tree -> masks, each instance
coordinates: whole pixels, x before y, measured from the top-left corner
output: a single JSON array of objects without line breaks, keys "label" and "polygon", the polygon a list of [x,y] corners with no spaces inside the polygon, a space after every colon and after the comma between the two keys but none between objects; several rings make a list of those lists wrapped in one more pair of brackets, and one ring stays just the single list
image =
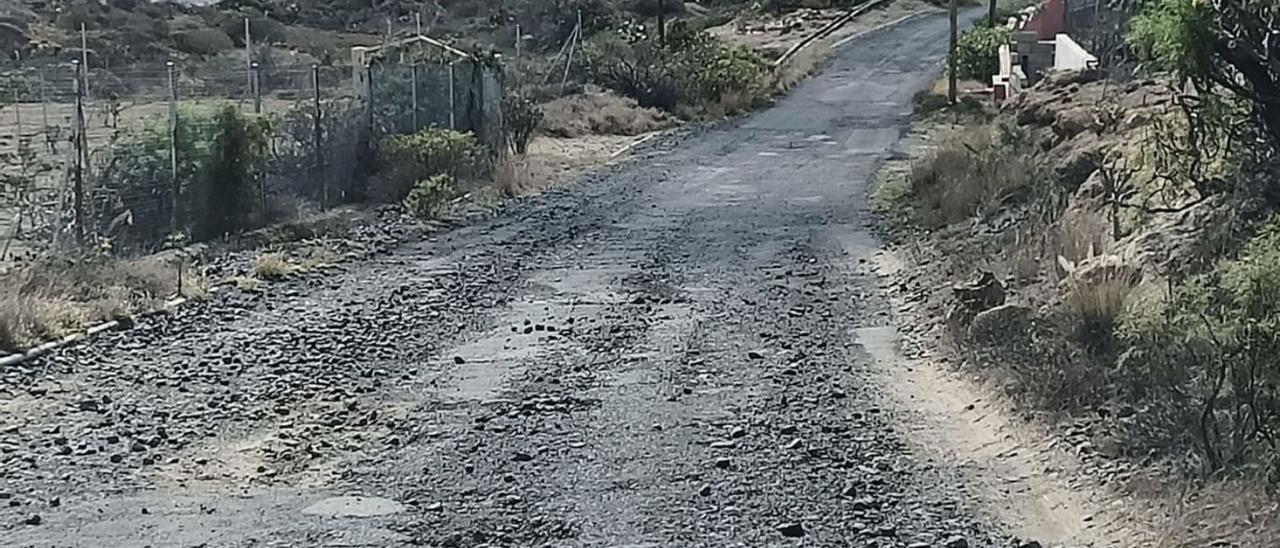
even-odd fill
[{"label": "tree", "polygon": [[1274,29],[1280,26],[1280,3],[1269,0],[1154,0],[1132,23],[1128,42],[1137,54],[1155,68],[1172,72],[1204,94],[1224,89],[1249,103],[1261,133],[1273,151],[1280,150],[1280,66],[1274,61],[1280,58],[1280,41],[1274,39]]}]

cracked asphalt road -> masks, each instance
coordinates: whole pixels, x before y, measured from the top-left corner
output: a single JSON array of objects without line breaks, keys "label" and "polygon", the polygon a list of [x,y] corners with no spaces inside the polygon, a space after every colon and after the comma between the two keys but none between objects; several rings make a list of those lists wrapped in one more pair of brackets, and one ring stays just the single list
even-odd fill
[{"label": "cracked asphalt road", "polygon": [[912,456],[869,382],[871,363],[854,332],[891,323],[868,260],[878,245],[867,229],[866,185],[904,132],[911,96],[939,73],[947,32],[946,15],[925,15],[865,35],[840,49],[819,73],[765,112],[657,141],[626,162],[567,188],[514,204],[495,217],[327,273],[272,286],[269,294],[231,293],[0,374],[0,538],[5,546],[949,546],[1005,546],[1007,538],[965,513],[961,489]]}]

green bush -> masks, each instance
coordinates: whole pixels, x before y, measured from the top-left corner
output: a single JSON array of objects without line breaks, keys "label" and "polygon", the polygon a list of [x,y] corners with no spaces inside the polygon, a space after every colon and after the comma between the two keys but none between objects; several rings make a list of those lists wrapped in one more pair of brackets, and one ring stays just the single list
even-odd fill
[{"label": "green bush", "polygon": [[221,30],[209,28],[203,28],[179,31],[172,34],[177,49],[183,52],[201,56],[215,55],[233,48],[234,44],[229,36]]},{"label": "green bush", "polygon": [[417,182],[403,200],[403,204],[406,210],[415,217],[421,220],[431,220],[437,218],[447,210],[448,203],[456,194],[456,187],[454,179],[446,174],[439,174]]},{"label": "green bush", "polygon": [[[168,221],[176,216],[183,230],[198,240],[251,227],[262,220],[259,183],[268,157],[270,126],[265,120],[241,113],[233,104],[216,107],[184,108],[179,110],[177,132],[170,132],[168,116],[155,117],[139,128],[122,129],[114,133],[105,154],[94,157],[95,189],[108,199],[93,200],[90,206],[95,225],[91,229],[107,232],[113,220],[126,212],[136,218],[125,234],[111,234],[118,248],[140,247],[152,248],[171,232]],[[171,157],[171,148],[177,152],[177,184],[182,190],[180,211],[173,212],[174,173]]]},{"label": "green bush", "polygon": [[1209,471],[1241,463],[1264,441],[1272,451],[1280,428],[1280,312],[1280,216],[1268,222],[1246,246],[1239,259],[1222,262],[1215,271],[1173,285],[1166,294],[1134,308],[1121,319],[1120,336],[1127,348],[1119,360],[1120,369],[1129,380],[1127,387],[1135,396],[1176,403],[1186,424],[1178,426],[1190,426]]},{"label": "green bush", "polygon": [[544,115],[541,109],[528,98],[512,94],[505,96],[502,103],[503,119],[505,126],[505,138],[511,152],[522,155],[527,152],[529,142],[540,125]]},{"label": "green bush", "polygon": [[1142,12],[1132,20],[1127,42],[1138,58],[1152,64],[1155,69],[1173,72],[1181,78],[1197,77],[1210,73],[1212,49],[1216,42],[1213,31],[1213,7],[1197,0],[1156,0],[1146,3]]},{"label": "green bush", "polygon": [[729,44],[711,35],[678,23],[671,25],[666,45],[660,45],[642,29],[630,27],[598,35],[589,41],[584,51],[584,64],[588,77],[597,84],[634,99],[643,107],[652,107],[672,111],[679,105],[703,108],[733,96],[748,96],[762,92],[767,63],[758,55],[749,49]]},{"label": "green bush", "polygon": [[228,234],[262,222],[266,215],[261,200],[260,176],[268,158],[271,129],[266,119],[242,114],[236,106],[226,105],[218,112],[210,153],[201,171],[206,182],[207,201],[204,232],[208,236]]},{"label": "green bush", "polygon": [[957,77],[964,79],[970,79],[986,82],[990,81],[991,76],[999,72],[998,48],[1002,45],[1007,44],[1009,38],[1007,28],[980,26],[967,31],[961,36],[957,45],[956,63]]},{"label": "green bush", "polygon": [[444,129],[432,128],[411,134],[391,136],[384,139],[379,146],[379,169],[381,176],[371,183],[369,191],[372,198],[385,202],[393,202],[402,200],[418,182],[442,174],[447,175],[454,180],[476,177],[481,174],[485,156],[473,133]]}]

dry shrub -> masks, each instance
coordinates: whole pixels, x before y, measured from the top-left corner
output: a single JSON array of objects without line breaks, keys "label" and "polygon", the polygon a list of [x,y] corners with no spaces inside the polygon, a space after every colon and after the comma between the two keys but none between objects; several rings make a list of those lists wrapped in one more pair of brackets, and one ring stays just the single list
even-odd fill
[{"label": "dry shrub", "polygon": [[259,254],[252,260],[251,270],[254,276],[266,280],[279,280],[287,277],[299,271],[299,267],[290,261],[285,254],[277,252]]},{"label": "dry shrub", "polygon": [[1053,233],[1057,238],[1058,254],[1074,264],[1104,254],[1108,251],[1113,240],[1110,225],[1105,216],[1093,210],[1073,209],[1068,211],[1058,223]]},{"label": "dry shrub", "polygon": [[778,92],[784,92],[793,88],[815,71],[820,63],[831,52],[831,40],[825,40],[820,43],[813,44],[797,53],[789,60],[773,70],[771,77],[773,88]]},{"label": "dry shrub", "polygon": [[[177,265],[173,254],[163,254],[132,260],[121,260],[97,255],[45,257],[5,273],[0,280],[0,350],[13,351],[32,346],[82,330],[96,323],[155,309],[168,297],[178,292]],[[205,293],[205,283],[201,277],[188,272],[183,281],[182,294],[199,297]]]},{"label": "dry shrub", "polygon": [[655,109],[640,107],[633,99],[620,96],[611,92],[588,89],[580,94],[559,98],[542,105],[543,114],[542,131],[551,136],[570,138],[586,135],[638,135],[671,127],[674,122],[669,114]]},{"label": "dry shrub", "polygon": [[1034,168],[1028,159],[1007,144],[998,143],[986,126],[963,128],[942,136],[936,149],[912,166],[911,174],[912,194],[919,199],[918,220],[924,226],[934,228],[985,215],[996,209],[1002,202],[1025,189],[1034,178]]},{"label": "dry shrub", "polygon": [[556,181],[550,168],[543,159],[531,156],[517,156],[506,155],[495,161],[492,173],[493,188],[503,197],[513,197],[536,192],[546,189]]},{"label": "dry shrub", "polygon": [[1103,267],[1098,270],[1098,275],[1090,277],[1071,276],[1068,280],[1068,290],[1064,298],[1064,304],[1069,312],[1078,320],[1080,327],[1079,335],[1084,346],[1091,349],[1101,349],[1110,348],[1117,320],[1125,310],[1128,297],[1139,280],[1137,271],[1124,265],[1114,265],[1114,267]]}]

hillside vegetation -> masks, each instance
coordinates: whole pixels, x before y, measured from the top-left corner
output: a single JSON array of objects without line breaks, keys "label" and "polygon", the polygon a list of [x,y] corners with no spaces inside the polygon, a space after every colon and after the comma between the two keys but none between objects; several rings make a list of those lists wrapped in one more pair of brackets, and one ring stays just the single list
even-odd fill
[{"label": "hillside vegetation", "polygon": [[[1207,498],[1255,500],[1280,477],[1280,344],[1280,186],[1276,179],[1280,141],[1279,72],[1265,60],[1279,53],[1264,22],[1277,15],[1270,3],[1158,0],[1149,2],[1124,27],[1125,58],[1139,59],[1136,78],[1107,79],[1105,71],[1057,72],[995,111],[967,101],[954,106],[922,94],[919,127],[930,146],[885,174],[874,201],[914,265],[897,282],[917,305],[916,336],[936,340],[970,371],[993,383],[1028,413],[1066,421],[1077,453],[1098,461],[1116,479],[1130,479],[1163,469],[1166,477],[1249,478]],[[1197,521],[1182,524],[1171,546],[1207,546],[1226,538],[1245,546],[1271,546],[1280,541],[1271,519],[1274,503],[1245,507],[1209,501],[1199,507]],[[1203,527],[1230,512],[1231,528]],[[1128,75],[1133,67],[1116,67],[1115,74]],[[932,290],[952,284],[950,293]]]}]

